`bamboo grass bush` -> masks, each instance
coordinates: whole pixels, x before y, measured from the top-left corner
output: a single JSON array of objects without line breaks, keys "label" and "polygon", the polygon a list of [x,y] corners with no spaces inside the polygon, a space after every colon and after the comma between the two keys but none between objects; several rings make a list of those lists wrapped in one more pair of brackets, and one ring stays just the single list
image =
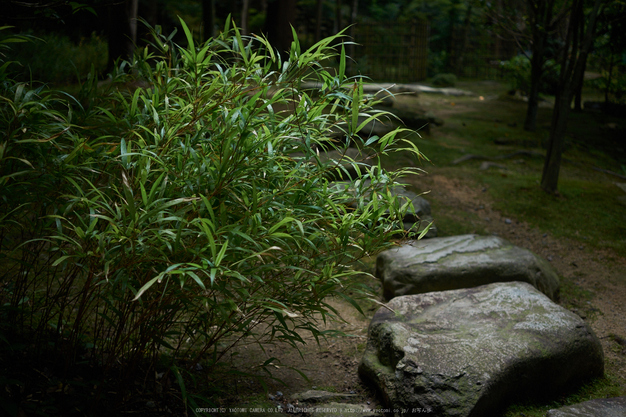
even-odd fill
[{"label": "bamboo grass bush", "polygon": [[[113,77],[113,86],[143,84],[144,88],[99,88],[93,78],[85,83],[80,101],[15,82],[4,90],[1,104],[3,141],[0,159],[2,268],[0,290],[3,339],[19,337],[33,353],[58,357],[63,370],[85,360],[118,378],[129,377],[141,369],[154,369],[164,355],[172,360],[174,371],[199,362],[210,371],[227,352],[243,340],[260,342],[283,340],[297,349],[307,331],[317,339],[327,336],[318,323],[339,318],[328,297],[341,297],[360,308],[347,294],[356,272],[349,265],[392,244],[392,238],[402,238],[402,217],[412,204],[388,192],[403,176],[419,172],[409,168],[393,172],[352,160],[362,174],[356,181],[357,199],[327,181],[329,171],[345,169],[336,161],[320,159],[318,150],[329,147],[345,152],[350,141],[379,153],[402,152],[422,157],[417,148],[399,138],[400,129],[381,137],[359,138],[368,121],[390,116],[370,109],[372,98],[363,94],[362,79],[345,77],[346,58],[339,33],[302,52],[295,35],[286,61],[261,36],[241,36],[237,28],[227,25],[220,36],[198,45],[182,20],[187,46],[178,45],[155,29],[152,47],[140,50],[132,61],[122,63]],[[303,81],[317,81],[321,88],[313,93],[299,88]],[[332,129],[343,129],[341,141],[329,137]],[[337,59],[339,69],[331,70],[321,64]]]}]

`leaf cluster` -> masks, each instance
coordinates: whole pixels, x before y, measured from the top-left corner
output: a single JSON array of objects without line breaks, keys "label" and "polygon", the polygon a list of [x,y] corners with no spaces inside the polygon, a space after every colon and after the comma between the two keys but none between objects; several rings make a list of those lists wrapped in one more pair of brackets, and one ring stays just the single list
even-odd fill
[{"label": "leaf cluster", "polygon": [[[412,205],[391,192],[407,169],[389,173],[381,167],[376,155],[402,151],[420,157],[417,148],[397,138],[401,129],[380,137],[365,135],[367,123],[390,116],[369,108],[375,101],[363,93],[362,80],[345,76],[346,56],[338,35],[322,40],[303,52],[295,35],[287,61],[259,36],[246,37],[228,23],[219,36],[197,46],[188,27],[181,21],[188,45],[177,45],[156,26],[152,43],[128,61],[120,63],[109,84],[100,87],[93,76],[85,82],[77,98],[16,83],[3,92],[0,159],[2,269],[0,297],[6,332],[20,332],[41,340],[52,337],[52,347],[69,365],[87,359],[109,371],[131,374],[139,363],[157,363],[161,355],[214,367],[225,353],[242,341],[267,342],[281,340],[297,347],[307,332],[318,339],[329,334],[318,323],[339,318],[328,297],[340,297],[360,308],[346,293],[356,272],[349,265],[392,244],[391,239],[402,234],[402,218]],[[347,170],[346,163],[359,173],[349,194],[328,178]],[[350,145],[370,149],[371,161],[351,160],[344,155]],[[344,158],[321,158],[320,152],[335,150]],[[338,60],[338,71],[327,70],[321,63]],[[313,82],[314,88],[304,89],[305,82]]]}]

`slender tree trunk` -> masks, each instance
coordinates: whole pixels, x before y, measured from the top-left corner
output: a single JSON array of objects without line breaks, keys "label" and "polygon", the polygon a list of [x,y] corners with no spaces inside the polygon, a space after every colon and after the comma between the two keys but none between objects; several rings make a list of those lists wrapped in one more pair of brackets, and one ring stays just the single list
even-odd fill
[{"label": "slender tree trunk", "polygon": [[316,8],[317,12],[316,17],[316,27],[315,38],[315,42],[317,42],[322,39],[321,38],[321,25],[322,19],[323,5],[323,1],[321,0],[317,0],[317,4]]},{"label": "slender tree trunk", "polygon": [[350,21],[350,25],[352,25],[351,32],[352,36],[354,36],[354,26],[355,26],[357,22],[358,8],[358,0],[354,0],[352,1],[351,10]]},{"label": "slender tree trunk", "polygon": [[571,89],[570,93],[564,92],[556,98],[553,112],[551,129],[547,152],[542,174],[541,188],[548,192],[553,193],[557,192],[564,140],[566,126],[571,104]]},{"label": "slender tree trunk", "polygon": [[537,122],[539,91],[542,78],[545,60],[545,50],[548,36],[552,22],[554,10],[554,0],[549,1],[541,0],[529,0],[528,6],[532,36],[531,77],[527,111],[524,125],[524,129],[528,131],[535,131],[537,127]]},{"label": "slender tree trunk", "polygon": [[542,77],[545,58],[545,37],[542,36],[536,40],[533,46],[533,52],[531,58],[531,71],[530,90],[528,93],[528,103],[525,122],[524,123],[524,129],[531,132],[537,130],[537,119],[538,111],[539,91]]},{"label": "slender tree trunk", "polygon": [[581,41],[573,36],[580,25],[584,25],[583,6],[582,0],[575,0],[568,28],[568,34],[562,60],[559,87],[556,97],[552,120],[552,125],[548,144],[548,148],[543,170],[541,182],[541,188],[545,191],[551,193],[557,193],[559,174],[568,116],[570,112],[575,84],[583,73],[588,55],[592,45],[595,33],[595,24],[602,5],[608,0],[595,0],[593,8],[589,15],[584,37]]},{"label": "slender tree trunk", "polygon": [[336,0],[335,16],[334,29],[334,33],[336,33],[343,29],[342,18],[342,1],[340,0]]},{"label": "slender tree trunk", "polygon": [[[586,67],[586,59],[584,60],[582,70],[577,74],[577,78],[573,80],[574,84],[573,86],[574,90],[573,92],[574,102],[574,111],[579,112],[582,110],[582,91],[584,80],[584,74]],[[580,45],[584,43],[585,30],[584,21],[584,14],[581,8],[579,11],[579,17],[581,24],[577,26],[577,31],[575,35],[577,38]]]},{"label": "slender tree trunk", "polygon": [[584,83],[584,75],[586,68],[586,63],[585,61],[583,69],[578,80],[576,80],[576,87],[574,97],[574,111],[578,112],[582,112],[582,91]]},{"label": "slender tree trunk", "polygon": [[278,49],[281,54],[284,58],[288,57],[291,43],[293,40],[291,25],[295,26],[296,22],[296,0],[277,0],[268,3],[268,7],[266,15],[265,29],[268,39],[274,47]]},{"label": "slender tree trunk", "polygon": [[137,27],[138,23],[137,19],[138,15],[139,0],[130,0],[127,5],[128,9],[128,16],[130,28],[130,39],[134,47],[137,43]]},{"label": "slender tree trunk", "polygon": [[202,0],[202,12],[203,32],[203,36],[204,40],[214,37],[215,23],[215,0]]},{"label": "slender tree trunk", "polygon": [[249,32],[248,24],[249,12],[249,0],[243,0],[243,3],[241,15],[241,33],[246,36]]},{"label": "slender tree trunk", "polygon": [[[358,0],[353,0],[351,5],[350,26],[351,24],[350,31],[350,36],[354,42],[356,35],[356,27],[358,11]],[[355,72],[354,67],[354,61],[356,49],[354,43],[349,45],[348,54],[352,59],[348,61],[348,72],[353,76]]]}]

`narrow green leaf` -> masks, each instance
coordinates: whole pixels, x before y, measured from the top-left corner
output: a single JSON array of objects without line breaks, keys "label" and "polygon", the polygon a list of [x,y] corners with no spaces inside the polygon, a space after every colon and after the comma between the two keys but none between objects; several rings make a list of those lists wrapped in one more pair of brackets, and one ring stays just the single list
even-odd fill
[{"label": "narrow green leaf", "polygon": [[357,302],[352,298],[345,294],[341,291],[334,291],[333,293],[337,295],[345,300],[350,304],[357,309],[358,312],[365,316],[365,314]]},{"label": "narrow green leaf", "polygon": [[188,398],[187,394],[186,387],[184,380],[179,369],[176,365],[172,365],[171,369],[176,377],[181,393],[182,399],[186,409],[187,406],[187,402]]},{"label": "narrow green leaf", "polygon": [[375,135],[374,136],[370,136],[366,142],[364,146],[368,146],[374,143],[379,140],[379,136]]},{"label": "narrow green leaf", "polygon": [[419,235],[418,238],[418,240],[422,239],[428,232],[433,224],[435,222],[430,222]]},{"label": "narrow green leaf", "polygon": [[158,281],[162,276],[162,274],[159,274],[158,276],[152,279],[142,286],[135,296],[132,301],[137,301],[146,291],[152,287],[154,283]]},{"label": "narrow green leaf", "polygon": [[293,25],[290,25],[292,33],[293,40],[291,46],[291,54],[293,58],[299,58],[301,55],[301,50],[297,33]]},{"label": "narrow green leaf", "polygon": [[149,202],[145,187],[142,181],[139,185],[140,185],[140,188],[142,199],[143,204],[145,208],[149,207]]},{"label": "narrow green leaf", "polygon": [[283,218],[280,222],[272,226],[268,231],[268,235],[271,235],[282,226],[287,223],[291,222],[295,220],[293,217],[288,217],[290,216]]},{"label": "narrow green leaf", "polygon": [[124,193],[126,201],[126,206],[133,222],[136,220],[136,209],[135,202],[132,190],[126,171],[122,171],[121,176],[122,174],[122,186]]},{"label": "narrow green leaf", "polygon": [[57,259],[52,263],[52,267],[55,267],[69,259],[72,258],[72,255],[64,255]]},{"label": "narrow green leaf", "polygon": [[191,271],[186,271],[186,275],[187,275],[191,276],[202,289],[202,290],[206,290],[206,288],[203,282],[199,277],[198,275]]},{"label": "narrow green leaf", "polygon": [[222,246],[219,253],[218,254],[215,258],[214,264],[217,268],[219,266],[225,255],[229,242],[227,239],[224,244]]},{"label": "narrow green leaf", "polygon": [[210,57],[207,57],[207,62],[204,62],[206,53],[208,52],[212,45],[210,42],[207,42],[205,46],[198,52],[197,58],[198,62],[202,62],[205,64],[207,64],[210,59]]},{"label": "narrow green leaf", "polygon": [[195,47],[193,39],[193,37],[189,28],[183,19],[179,16],[179,20],[180,22],[187,39],[188,43],[188,50],[191,55],[195,58]]},{"label": "narrow green leaf", "polygon": [[360,100],[362,96],[361,92],[362,90],[362,86],[360,82],[356,82],[353,86],[352,102],[351,104],[352,108],[351,121],[351,133],[354,134],[357,132],[358,118],[360,107]]},{"label": "narrow green leaf", "polygon": [[124,138],[121,138],[120,143],[120,152],[122,164],[125,169],[129,169],[129,163],[127,147],[126,142]]},{"label": "narrow green leaf", "polygon": [[346,61],[346,56],[344,44],[342,42],[340,59],[339,66],[339,72],[338,74],[339,82],[343,81],[345,77]]},{"label": "narrow green leaf", "polygon": [[216,268],[211,268],[210,271],[210,279],[211,287],[213,287],[217,273],[218,269]]},{"label": "narrow green leaf", "polygon": [[250,65],[249,64],[247,52],[243,43],[241,35],[238,28],[236,24],[234,24],[233,27],[235,33],[235,37],[237,44],[238,50],[241,56],[244,61],[244,64],[246,68]]}]

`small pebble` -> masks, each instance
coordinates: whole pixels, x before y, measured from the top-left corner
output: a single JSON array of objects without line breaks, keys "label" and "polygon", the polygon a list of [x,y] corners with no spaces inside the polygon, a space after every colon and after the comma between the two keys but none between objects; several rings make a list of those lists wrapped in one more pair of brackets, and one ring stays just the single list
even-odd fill
[{"label": "small pebble", "polygon": [[145,403],[148,408],[154,408],[156,407],[156,403],[153,401],[149,401]]},{"label": "small pebble", "polygon": [[283,393],[281,391],[277,391],[276,393],[276,397],[281,398],[279,397],[283,397]]},{"label": "small pebble", "polygon": [[512,223],[511,219],[506,218],[505,220],[504,220],[506,224],[510,224]]}]

